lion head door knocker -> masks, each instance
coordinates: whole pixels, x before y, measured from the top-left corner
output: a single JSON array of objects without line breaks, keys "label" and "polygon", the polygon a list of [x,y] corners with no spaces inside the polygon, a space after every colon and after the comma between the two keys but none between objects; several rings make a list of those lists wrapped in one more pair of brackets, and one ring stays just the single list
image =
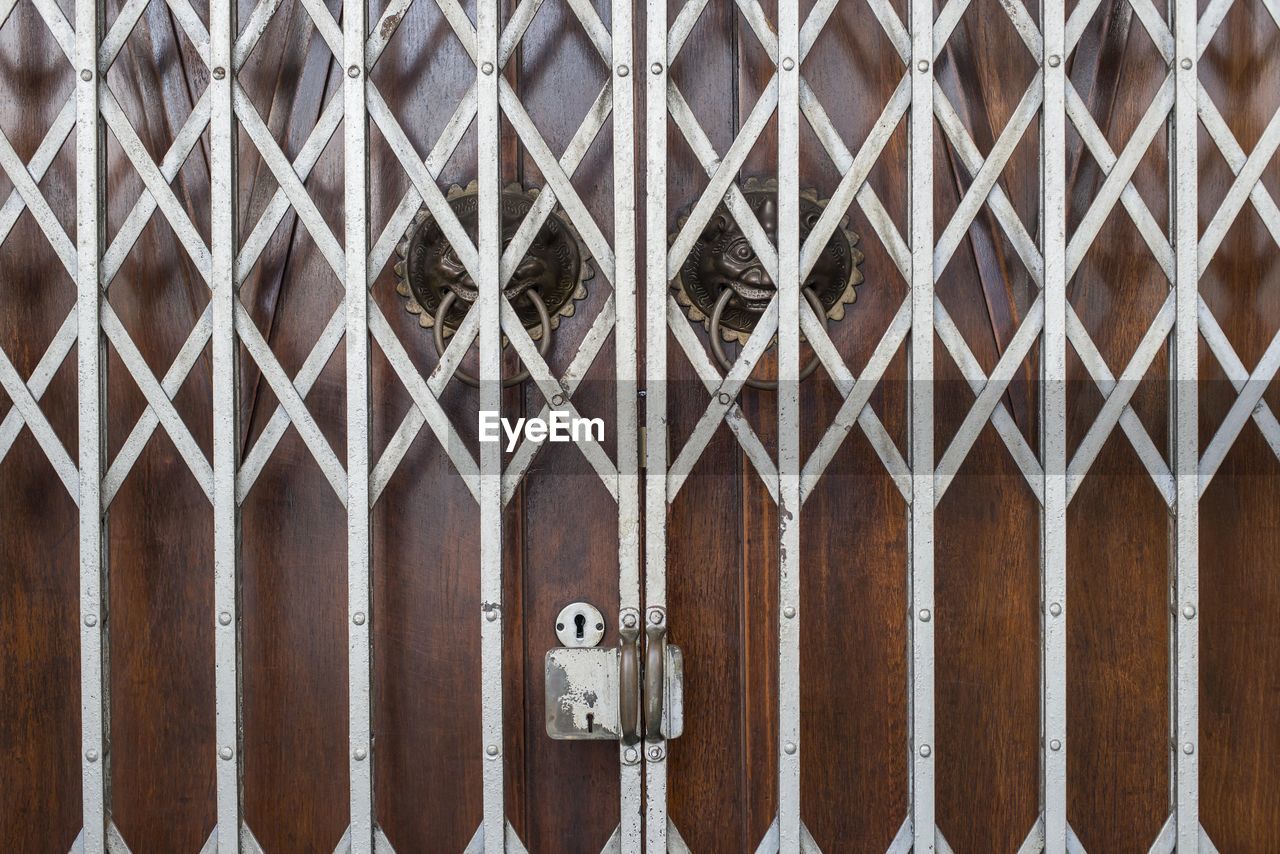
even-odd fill
[{"label": "lion head door knocker", "polygon": [[[538,351],[545,356],[561,317],[573,316],[575,301],[587,296],[585,283],[593,274],[589,257],[575,229],[555,210],[548,214],[503,289],[522,325],[538,343]],[[455,333],[478,296],[478,289],[436,219],[424,208],[418,211],[397,249],[399,260],[395,266],[398,293],[405,297],[407,310],[418,316],[421,327],[432,329],[437,353],[444,354],[446,339]],[[501,193],[501,244],[504,255],[537,201],[538,191],[510,184]],[[475,235],[478,217],[477,183],[473,182],[466,189],[453,185],[445,197],[465,232]],[[504,386],[513,386],[530,377],[527,369],[503,381]],[[477,378],[458,367],[454,373],[469,385],[478,386]]]},{"label": "lion head door knocker", "polygon": [[[685,307],[690,319],[707,327],[714,355],[726,372],[732,367],[721,342],[732,341],[745,344],[774,295],[777,288],[746,237],[723,201],[708,221],[673,281],[678,302]],[[864,280],[859,266],[864,256],[856,247],[859,235],[847,229],[847,216],[841,220],[802,284],[801,293],[823,323],[844,318],[845,306],[854,302],[857,286]],[[747,181],[742,194],[771,242],[776,243],[778,226],[777,183],[773,180],[761,182],[753,178]],[[801,246],[815,227],[827,205],[812,191],[801,191],[799,215]],[[747,378],[746,384],[757,389],[777,389],[777,382]],[[816,357],[799,372],[801,381],[814,373],[819,363]],[[679,228],[684,228],[688,215],[679,219]]]}]

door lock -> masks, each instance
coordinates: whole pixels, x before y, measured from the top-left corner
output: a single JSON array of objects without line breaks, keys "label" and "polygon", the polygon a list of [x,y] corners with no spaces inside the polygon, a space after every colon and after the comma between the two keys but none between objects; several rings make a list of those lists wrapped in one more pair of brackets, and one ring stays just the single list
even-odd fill
[{"label": "door lock", "polygon": [[627,744],[677,738],[683,731],[683,656],[678,646],[667,642],[665,616],[660,609],[651,609],[651,617],[642,634],[640,615],[635,609],[624,609],[620,615],[619,641],[617,647],[599,647],[604,634],[604,621],[598,609],[586,602],[574,602],[562,609],[556,621],[556,634],[562,645],[548,650],[545,659],[545,707],[547,731],[550,738],[564,740],[619,740]]}]

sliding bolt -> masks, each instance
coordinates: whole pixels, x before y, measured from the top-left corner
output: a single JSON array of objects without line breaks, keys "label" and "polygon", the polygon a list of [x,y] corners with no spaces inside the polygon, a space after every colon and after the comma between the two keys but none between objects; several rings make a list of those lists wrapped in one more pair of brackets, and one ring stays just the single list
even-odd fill
[{"label": "sliding bolt", "polygon": [[233,756],[233,750],[228,746],[224,746],[219,749],[218,754],[221,759],[225,761],[231,760]]}]

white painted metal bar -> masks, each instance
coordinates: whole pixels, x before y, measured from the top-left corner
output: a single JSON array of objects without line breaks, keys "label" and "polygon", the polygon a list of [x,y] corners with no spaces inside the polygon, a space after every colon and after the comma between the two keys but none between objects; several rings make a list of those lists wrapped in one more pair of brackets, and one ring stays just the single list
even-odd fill
[{"label": "white painted metal bar", "polygon": [[[501,363],[500,264],[501,256],[499,128],[498,0],[478,0],[476,16],[478,220],[478,285],[480,411],[498,413],[501,407]],[[503,673],[502,554],[501,446],[494,441],[480,444],[480,479],[481,681],[483,764],[483,839],[486,853],[506,851],[506,829],[504,791]]]},{"label": "white painted metal bar", "polygon": [[934,83],[933,64],[933,0],[908,0],[911,38],[910,68],[912,93],[908,138],[909,238],[912,262],[910,283],[912,318],[909,359],[909,451],[912,474],[912,499],[909,511],[908,551],[909,569],[909,625],[911,809],[914,852],[922,854],[935,850],[934,691],[933,575],[935,499],[933,401],[934,383],[933,154]]},{"label": "white painted metal bar", "polygon": [[[644,598],[647,610],[665,614],[667,599],[666,572],[667,567],[668,471],[667,370],[668,251],[667,168],[669,60],[667,0],[646,0],[645,25],[646,60],[645,87],[645,390]],[[668,854],[667,765],[664,746],[645,746],[644,778],[645,850],[648,854]]]},{"label": "white painted metal bar", "polygon": [[1197,0],[1172,0],[1174,98],[1171,149],[1172,236],[1174,251],[1174,321],[1172,363],[1174,417],[1172,425],[1173,452],[1172,457],[1176,488],[1171,567],[1173,577],[1170,615],[1172,634],[1174,719],[1171,723],[1176,847],[1180,854],[1193,854],[1200,849],[1198,769],[1199,758],[1198,679],[1199,626],[1198,531],[1199,514],[1198,357],[1199,338],[1198,307],[1199,250],[1198,245],[1198,144]]},{"label": "white painted metal bar", "polygon": [[79,396],[78,469],[80,604],[81,758],[82,782],[83,852],[97,854],[106,850],[110,806],[108,630],[106,523],[101,498],[101,482],[105,464],[106,360],[98,319],[101,300],[99,265],[104,223],[101,219],[104,188],[101,182],[105,162],[104,135],[100,119],[98,44],[104,11],[98,0],[76,0],[73,64],[76,71],[76,272],[78,324],[77,379]]},{"label": "white painted metal bar", "polygon": [[[613,133],[613,242],[614,258],[612,307],[615,350],[615,371],[617,402],[617,500],[619,556],[619,626],[625,618],[638,619],[642,606],[640,585],[641,507],[638,449],[638,334],[635,226],[636,207],[635,90],[633,72],[633,0],[615,0],[611,5],[611,30]],[[615,849],[622,854],[640,854],[643,840],[642,766],[635,746],[619,743],[620,813]]]},{"label": "white painted metal bar", "polygon": [[[368,319],[368,125],[365,48],[367,19],[367,0],[343,0],[341,47],[343,76],[345,308],[347,491],[348,673],[350,840],[351,854],[372,854],[375,847],[373,767],[372,697],[373,693],[370,498],[370,357]],[[318,16],[331,19],[326,9]]]},{"label": "white painted metal bar", "polygon": [[232,0],[212,0],[210,7],[210,110],[211,230],[212,269],[211,276],[214,508],[215,685],[217,765],[217,808],[216,843],[218,852],[240,852],[243,797],[242,722],[239,543],[240,523],[236,486],[240,439],[238,346],[235,335],[237,200],[236,131],[232,92],[236,5]]},{"label": "white painted metal bar", "polygon": [[1041,235],[1045,274],[1043,288],[1044,317],[1041,350],[1041,454],[1044,473],[1040,527],[1041,553],[1041,817],[1037,823],[1043,830],[1043,849],[1050,854],[1064,854],[1067,843],[1066,792],[1067,769],[1066,732],[1066,647],[1067,499],[1066,482],[1067,450],[1066,375],[1067,334],[1066,261],[1066,85],[1065,0],[1041,0],[1041,21],[1043,28],[1043,109],[1041,125]]},{"label": "white painted metal bar", "polygon": [[779,549],[779,654],[778,687],[779,849],[782,854],[799,854],[801,849],[800,732],[800,527],[801,521],[800,472],[800,334],[799,137],[800,20],[797,0],[779,0],[778,5],[778,188],[778,355],[778,456],[779,484],[777,502]]}]

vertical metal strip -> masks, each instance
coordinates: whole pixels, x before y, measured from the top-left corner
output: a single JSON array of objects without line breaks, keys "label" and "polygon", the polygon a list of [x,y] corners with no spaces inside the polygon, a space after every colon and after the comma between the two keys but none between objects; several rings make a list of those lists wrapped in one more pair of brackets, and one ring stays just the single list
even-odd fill
[{"label": "vertical metal strip", "polygon": [[934,441],[933,410],[934,377],[933,162],[933,0],[909,0],[912,94],[909,130],[909,209],[911,254],[911,301],[912,323],[909,366],[909,449],[912,487],[908,544],[909,560],[911,729],[911,805],[914,851],[921,854],[935,850],[934,698],[934,635],[933,631],[934,543]]},{"label": "vertical metal strip", "polygon": [[[477,0],[477,98],[478,248],[480,279],[478,287],[480,382],[479,411],[499,413],[501,405],[501,349],[499,270],[501,251],[499,211],[500,191],[498,89],[498,0]],[[480,505],[482,734],[485,754],[483,777],[483,823],[486,852],[504,851],[505,842],[503,705],[502,686],[502,598],[501,449],[495,441],[480,444]]]},{"label": "vertical metal strip", "polygon": [[778,430],[779,636],[778,689],[779,849],[782,854],[799,854],[801,843],[800,789],[800,659],[799,640],[800,570],[799,315],[801,304],[799,274],[799,13],[797,0],[778,0],[779,59],[778,142],[778,285],[779,315],[778,350]]},{"label": "vertical metal strip", "polygon": [[217,845],[220,852],[239,852],[242,805],[242,767],[239,593],[239,511],[236,493],[236,476],[239,463],[238,356],[234,325],[237,194],[236,141],[233,95],[236,4],[230,0],[210,0],[210,137],[212,273],[211,282],[214,508],[215,683],[217,766]]},{"label": "vertical metal strip", "polygon": [[370,562],[369,445],[370,404],[368,310],[368,180],[365,39],[367,13],[365,0],[343,0],[343,65],[346,69],[343,85],[345,269],[347,424],[347,470],[349,759],[351,854],[371,854],[374,845],[371,628],[372,624]]},{"label": "vertical metal strip", "polygon": [[[619,625],[624,619],[638,620],[640,609],[640,503],[638,469],[637,374],[638,339],[636,289],[635,216],[635,115],[634,78],[632,74],[633,0],[616,0],[612,3],[613,113],[614,270],[612,275],[615,297],[615,374],[617,386],[617,429],[619,578]],[[638,854],[642,843],[643,825],[641,766],[636,746],[619,745],[621,799],[620,803],[619,850],[623,854]]]},{"label": "vertical metal strip", "polygon": [[1173,0],[1175,98],[1173,118],[1172,172],[1175,317],[1173,356],[1174,441],[1173,462],[1176,484],[1172,574],[1175,600],[1171,604],[1176,692],[1173,728],[1176,831],[1176,846],[1179,853],[1199,850],[1198,753],[1198,506],[1199,492],[1198,409],[1198,271],[1197,46],[1197,0]]},{"label": "vertical metal strip", "polygon": [[105,464],[106,358],[99,325],[103,187],[101,181],[104,161],[103,134],[99,118],[99,79],[97,56],[103,14],[99,0],[75,0],[76,124],[77,266],[76,270],[78,329],[77,357],[79,404],[78,439],[79,474],[78,483],[80,599],[81,751],[83,827],[83,851],[89,853],[105,851],[110,805],[108,667],[107,629],[108,625],[106,523],[100,488]]},{"label": "vertical metal strip", "polygon": [[1041,136],[1041,208],[1043,244],[1045,317],[1042,342],[1041,445],[1044,476],[1041,527],[1041,607],[1042,611],[1041,714],[1041,794],[1045,833],[1045,850],[1051,854],[1065,852],[1067,843],[1066,796],[1066,515],[1067,511],[1066,370],[1065,57],[1065,0],[1043,0],[1041,11],[1044,33],[1043,106]]},{"label": "vertical metal strip", "polygon": [[[646,253],[645,294],[645,362],[646,384],[645,421],[645,600],[647,608],[666,612],[667,505],[667,310],[668,290],[667,267],[667,93],[668,85],[667,0],[646,0],[645,162],[646,213],[645,228]],[[667,854],[667,767],[663,748],[659,747],[656,758],[645,751],[645,849],[648,854]]]}]

